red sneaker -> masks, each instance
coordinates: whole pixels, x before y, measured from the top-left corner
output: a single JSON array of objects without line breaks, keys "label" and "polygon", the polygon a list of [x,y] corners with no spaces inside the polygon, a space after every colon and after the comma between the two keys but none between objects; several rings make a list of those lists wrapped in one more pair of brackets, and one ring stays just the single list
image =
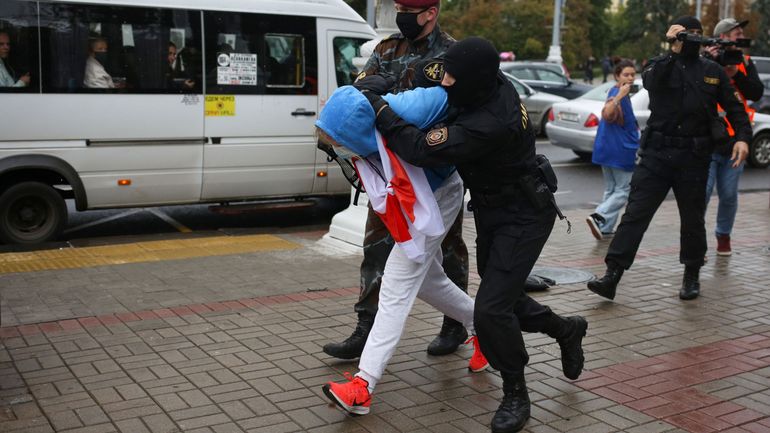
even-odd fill
[{"label": "red sneaker", "polygon": [[729,256],[732,254],[731,249],[730,235],[717,235],[717,255],[724,256]]},{"label": "red sneaker", "polygon": [[328,398],[349,413],[355,415],[364,415],[369,413],[370,408],[371,396],[368,390],[368,382],[360,377],[356,376],[354,377],[345,371],[344,375],[349,381],[345,383],[340,383],[329,382],[322,387],[323,391]]},{"label": "red sneaker", "polygon": [[474,352],[470,360],[468,369],[472,372],[479,372],[485,370],[490,365],[482,352],[479,345],[477,336],[473,335],[467,340],[465,344],[472,342],[474,347]]}]

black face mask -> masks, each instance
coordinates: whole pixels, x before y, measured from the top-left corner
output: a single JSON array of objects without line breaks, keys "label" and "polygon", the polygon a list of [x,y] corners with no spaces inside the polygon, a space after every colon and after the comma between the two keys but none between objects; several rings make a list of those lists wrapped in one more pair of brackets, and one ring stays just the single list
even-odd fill
[{"label": "black face mask", "polygon": [[680,55],[683,59],[692,60],[697,59],[700,53],[700,44],[696,42],[689,42],[685,41],[682,46],[681,50]]},{"label": "black face mask", "polygon": [[466,106],[471,104],[477,100],[478,90],[472,87],[473,86],[463,85],[469,83],[461,83],[456,81],[452,86],[444,87],[444,88],[447,93],[448,103],[453,106],[458,107]]},{"label": "black face mask", "polygon": [[95,52],[94,54],[94,58],[104,67],[108,66],[107,65],[108,58],[108,54],[105,52]]},{"label": "black face mask", "polygon": [[419,25],[418,20],[418,15],[428,10],[429,7],[418,12],[413,13],[409,12],[398,12],[396,18],[396,23],[399,30],[407,39],[414,40],[423,30],[424,26]]}]

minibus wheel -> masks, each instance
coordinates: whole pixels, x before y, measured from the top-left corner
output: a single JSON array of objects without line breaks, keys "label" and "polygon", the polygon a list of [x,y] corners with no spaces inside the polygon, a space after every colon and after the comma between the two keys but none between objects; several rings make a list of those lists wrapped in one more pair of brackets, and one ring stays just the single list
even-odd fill
[{"label": "minibus wheel", "polygon": [[67,219],[67,209],[63,198],[54,188],[46,184],[38,182],[21,182],[6,189],[0,196],[0,241],[9,244],[35,244],[52,240],[59,236],[65,226]]}]

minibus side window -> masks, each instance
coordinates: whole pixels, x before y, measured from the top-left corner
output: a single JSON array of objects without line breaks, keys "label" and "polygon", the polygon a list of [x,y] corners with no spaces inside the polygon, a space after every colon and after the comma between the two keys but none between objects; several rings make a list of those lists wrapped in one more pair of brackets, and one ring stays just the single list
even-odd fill
[{"label": "minibus side window", "polygon": [[317,94],[317,47],[315,29],[315,18],[246,13],[220,12],[204,12],[204,24],[206,28],[206,93],[211,94]]},{"label": "minibus side window", "polygon": [[131,7],[40,3],[43,72],[43,91],[47,93],[115,93],[151,94],[166,93],[202,93],[202,70],[200,12],[181,10]]},{"label": "minibus side window", "polygon": [[40,80],[40,74],[38,50],[37,7],[35,3],[4,0],[0,4],[0,92],[5,93],[19,92],[28,93],[39,92]]},{"label": "minibus side window", "polygon": [[361,56],[360,48],[368,40],[364,39],[345,37],[335,37],[333,40],[333,48],[337,86],[350,85],[355,81],[359,73],[358,69],[354,66],[353,59]]}]

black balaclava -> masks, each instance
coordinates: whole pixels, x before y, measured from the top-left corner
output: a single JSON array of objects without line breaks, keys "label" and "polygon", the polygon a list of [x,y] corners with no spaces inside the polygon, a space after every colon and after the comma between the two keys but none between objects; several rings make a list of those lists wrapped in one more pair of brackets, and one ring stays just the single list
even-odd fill
[{"label": "black balaclava", "polygon": [[399,30],[407,39],[414,40],[422,31],[425,25],[420,25],[417,20],[418,15],[428,10],[430,6],[418,12],[398,12],[396,15],[396,23]]},{"label": "black balaclava", "polygon": [[[696,42],[684,41],[682,47],[680,54],[680,56],[686,59],[691,60],[697,59],[700,53],[700,43]],[[676,25],[677,24],[683,26],[687,31],[694,30],[703,30],[701,23],[696,17],[690,16],[681,16],[671,24]]]},{"label": "black balaclava", "polygon": [[495,47],[488,40],[478,37],[469,37],[452,45],[448,50],[444,58],[444,70],[457,80],[452,86],[444,87],[447,92],[449,103],[455,106],[464,106],[482,100],[493,91],[497,83],[496,79],[499,68],[499,55]]}]

